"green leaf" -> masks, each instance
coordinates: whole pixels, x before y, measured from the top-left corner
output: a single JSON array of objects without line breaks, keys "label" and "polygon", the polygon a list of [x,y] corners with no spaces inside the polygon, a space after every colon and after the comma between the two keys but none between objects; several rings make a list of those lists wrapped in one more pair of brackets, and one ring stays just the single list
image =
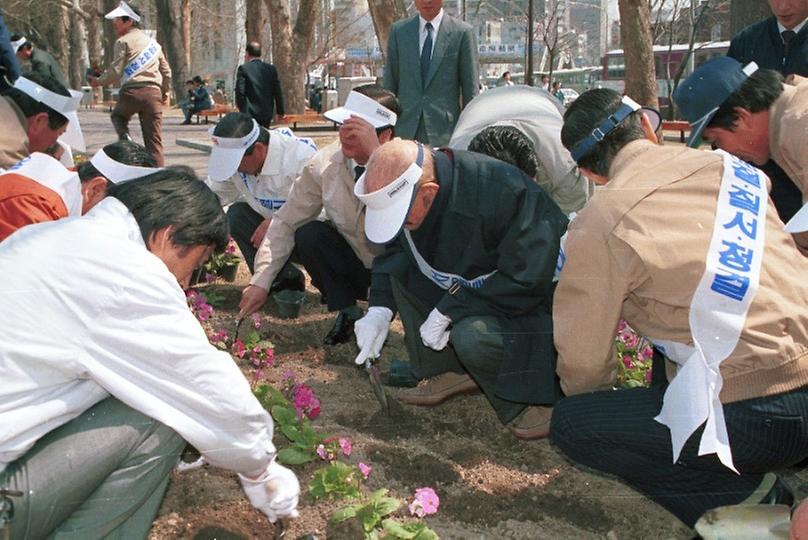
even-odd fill
[{"label": "green leaf", "polygon": [[378,501],[375,506],[376,512],[382,516],[388,515],[396,511],[401,506],[402,502],[401,500],[389,497],[385,497]]},{"label": "green leaf", "polygon": [[382,526],[385,532],[399,539],[409,540],[416,538],[416,533],[410,531],[397,521],[392,519],[386,519],[382,521]]},{"label": "green leaf", "polygon": [[435,532],[425,525],[423,527],[420,531],[419,530],[413,540],[439,540],[439,536]]},{"label": "green leaf", "polygon": [[287,407],[276,405],[271,408],[271,413],[276,422],[283,425],[286,424],[286,425],[291,424],[293,425],[297,423],[297,415],[294,409]]},{"label": "green leaf", "polygon": [[334,523],[338,523],[355,517],[358,509],[362,507],[359,505],[351,505],[342,508],[335,511],[330,520]]},{"label": "green leaf", "polygon": [[278,453],[278,459],[281,464],[298,465],[314,460],[313,456],[309,453],[303,452],[294,447],[281,449]]},{"label": "green leaf", "polygon": [[277,422],[280,426],[281,431],[290,441],[295,442],[302,440],[302,436],[297,426],[290,424],[282,424],[281,422]]}]

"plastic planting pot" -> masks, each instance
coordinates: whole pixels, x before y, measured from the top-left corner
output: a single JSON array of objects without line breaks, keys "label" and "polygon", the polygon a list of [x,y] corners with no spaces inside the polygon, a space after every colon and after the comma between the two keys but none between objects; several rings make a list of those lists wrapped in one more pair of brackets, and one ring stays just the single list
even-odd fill
[{"label": "plastic planting pot", "polygon": [[273,294],[273,298],[277,304],[280,318],[298,318],[306,294],[302,291],[288,290],[284,290]]}]

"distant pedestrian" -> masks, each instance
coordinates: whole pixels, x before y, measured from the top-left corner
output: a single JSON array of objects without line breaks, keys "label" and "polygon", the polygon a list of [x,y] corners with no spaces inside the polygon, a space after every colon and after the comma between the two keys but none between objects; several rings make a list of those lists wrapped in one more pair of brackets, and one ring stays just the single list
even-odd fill
[{"label": "distant pedestrian", "polygon": [[52,55],[43,49],[34,46],[32,42],[25,37],[17,34],[11,35],[11,42],[17,58],[22,64],[22,70],[23,74],[34,72],[39,73],[51,77],[56,80],[65,87],[69,87],[65,77],[58,63]]},{"label": "distant pedestrian", "polygon": [[259,43],[253,42],[247,45],[245,57],[245,63],[238,67],[236,78],[235,102],[239,111],[248,114],[262,126],[268,128],[277,114],[282,117],[285,113],[283,94],[277,70],[274,65],[261,60],[261,47]]}]

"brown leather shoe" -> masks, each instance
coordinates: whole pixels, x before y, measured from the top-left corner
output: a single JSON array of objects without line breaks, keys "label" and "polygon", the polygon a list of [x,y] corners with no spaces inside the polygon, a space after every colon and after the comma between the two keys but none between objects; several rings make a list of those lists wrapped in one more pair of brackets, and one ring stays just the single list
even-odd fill
[{"label": "brown leather shoe", "polygon": [[532,440],[546,438],[549,434],[550,424],[553,408],[540,406],[528,406],[521,414],[509,427],[510,430],[515,437],[525,440]]},{"label": "brown leather shoe", "polygon": [[448,372],[423,381],[416,387],[399,393],[398,398],[401,402],[413,405],[424,406],[435,406],[456,395],[477,393],[481,391],[479,387],[469,375],[452,372]]}]

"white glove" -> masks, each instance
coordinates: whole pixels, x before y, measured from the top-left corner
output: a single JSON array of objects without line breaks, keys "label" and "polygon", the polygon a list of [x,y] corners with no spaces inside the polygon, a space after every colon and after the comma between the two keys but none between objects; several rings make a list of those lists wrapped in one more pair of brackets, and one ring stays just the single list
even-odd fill
[{"label": "white glove", "polygon": [[424,323],[420,326],[420,335],[425,346],[437,351],[444,349],[448,343],[450,335],[448,328],[451,323],[451,319],[441,313],[437,309],[433,309]]},{"label": "white glove", "polygon": [[287,517],[294,518],[298,517],[297,507],[300,490],[299,483],[294,473],[289,469],[273,461],[258,479],[253,480],[239,474],[242,487],[252,505],[266,515],[273,524],[278,518]]},{"label": "white glove", "polygon": [[369,358],[377,358],[387,337],[393,314],[390,308],[375,306],[370,307],[366,315],[354,323],[354,330],[358,346],[360,350],[355,360],[356,365],[361,365]]}]

